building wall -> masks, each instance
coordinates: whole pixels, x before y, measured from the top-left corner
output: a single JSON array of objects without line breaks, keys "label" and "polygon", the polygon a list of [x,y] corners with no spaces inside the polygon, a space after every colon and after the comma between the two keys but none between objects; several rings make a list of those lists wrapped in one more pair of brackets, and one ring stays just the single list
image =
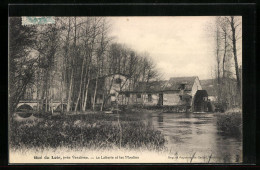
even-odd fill
[{"label": "building wall", "polygon": [[[158,104],[159,96],[159,94],[151,94],[150,93],[148,94],[144,93],[146,94],[136,93],[132,93],[128,96],[130,97],[126,97],[126,95],[122,94],[123,95],[119,95],[118,100],[119,104],[122,105],[126,105],[143,104],[149,106],[154,106]],[[150,94],[151,95],[151,96],[150,100],[148,96]]]},{"label": "building wall", "polygon": [[198,78],[197,76],[193,85],[191,93],[192,97],[191,106],[192,106],[192,110],[194,110],[194,97],[196,93],[198,90],[202,90],[202,87]]},{"label": "building wall", "polygon": [[[122,105],[127,105],[142,104],[146,106],[155,106],[158,104],[159,98],[159,93],[153,94],[151,94],[151,99],[149,102],[148,97],[149,93],[141,94],[138,96],[138,94],[136,93],[134,93],[127,97],[124,95],[119,95],[118,100],[119,104]],[[186,101],[184,99],[182,100],[181,101],[180,94],[179,92],[172,91],[174,92],[164,92],[163,95],[163,105],[166,106],[173,106],[182,105],[186,105]],[[140,95],[141,95],[141,99],[140,97]],[[189,94],[191,93],[186,93]],[[190,102],[189,104],[191,104]]]},{"label": "building wall", "polygon": [[158,104],[159,96],[159,94],[145,93],[146,94],[142,94],[142,96],[143,104],[147,106],[154,106]]},{"label": "building wall", "polygon": [[[149,94],[145,94],[142,96],[144,101],[144,105],[150,106],[154,106],[158,104],[159,96],[159,94],[153,94],[147,93]],[[149,99],[149,95],[151,95],[150,101]]]},{"label": "building wall", "polygon": [[129,101],[128,104],[143,104],[143,95],[140,93],[131,93],[129,97]]},{"label": "building wall", "polygon": [[180,94],[177,92],[164,92],[163,95],[163,105],[170,106],[180,105],[184,105],[185,103],[185,101],[182,101],[180,98]]},{"label": "building wall", "polygon": [[195,94],[196,94],[197,90],[202,90],[202,88],[199,80],[197,76],[194,83],[194,85],[193,83],[191,94],[193,98]]}]

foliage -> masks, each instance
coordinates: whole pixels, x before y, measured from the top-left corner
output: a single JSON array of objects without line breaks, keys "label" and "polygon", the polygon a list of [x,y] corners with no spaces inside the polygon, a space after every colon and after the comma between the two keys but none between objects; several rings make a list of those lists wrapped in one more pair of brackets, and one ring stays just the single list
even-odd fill
[{"label": "foliage", "polygon": [[[55,148],[64,146],[71,148],[81,148],[83,147],[96,149],[118,147],[120,139],[120,134],[116,115],[100,114],[82,114],[76,115],[53,116],[40,121],[37,119],[33,121],[21,122],[12,121],[11,127],[10,140],[12,147],[18,148],[23,147],[29,148],[34,147],[43,148],[50,147]],[[142,119],[127,115],[120,115],[120,122],[122,129],[121,147],[131,149],[143,148],[159,150],[163,148],[165,142],[166,142],[163,136],[159,131],[155,130],[144,123]]]},{"label": "foliage", "polygon": [[9,83],[10,105],[10,109],[13,110],[16,108],[17,104],[24,94],[25,91],[28,84],[32,83],[34,76],[35,63],[36,61],[34,57],[30,54],[33,50],[35,42],[34,38],[36,31],[35,27],[26,27],[21,25],[21,18],[17,17],[10,17],[9,20],[10,27],[9,34]]},{"label": "foliage", "polygon": [[221,113],[217,115],[217,128],[223,132],[221,133],[223,133],[230,136],[237,137],[239,139],[241,137],[242,133],[242,116],[241,112],[233,112],[229,113]]}]

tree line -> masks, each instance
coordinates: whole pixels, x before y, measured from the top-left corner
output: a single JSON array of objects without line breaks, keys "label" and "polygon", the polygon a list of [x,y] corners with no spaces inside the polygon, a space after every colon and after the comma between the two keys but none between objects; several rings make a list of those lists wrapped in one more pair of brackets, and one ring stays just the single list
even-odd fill
[{"label": "tree line", "polygon": [[[123,44],[117,43],[109,36],[110,26],[109,21],[104,17],[55,17],[55,23],[46,25],[21,25],[21,17],[9,17],[9,24],[9,102],[11,111],[14,111],[20,101],[23,97],[27,89],[33,85],[36,87],[37,100],[39,101],[39,108],[48,112],[55,97],[62,102],[67,103],[67,107],[63,109],[63,103],[61,106],[64,111],[75,111],[79,110],[84,111],[91,106],[87,106],[90,90],[93,94],[94,102],[97,95],[97,91],[100,84],[99,78],[111,74],[121,74],[125,75],[133,81],[131,85],[134,89],[140,81],[147,82],[158,78],[158,73],[153,62],[149,57],[148,53],[139,53]],[[54,87],[59,89],[59,95],[54,91]],[[103,99],[108,96],[105,95],[107,91],[103,91]],[[90,109],[95,109],[95,101]],[[90,84],[94,84],[94,88],[90,89]]]},{"label": "tree line", "polygon": [[214,83],[217,94],[217,99],[218,103],[227,104],[227,107],[234,107],[233,105],[237,106],[242,104],[241,98],[242,66],[243,65],[239,65],[238,60],[239,56],[238,53],[241,52],[242,26],[242,21],[241,17],[235,16],[220,16],[215,18],[215,22],[214,26],[213,33],[215,41],[215,83]]}]

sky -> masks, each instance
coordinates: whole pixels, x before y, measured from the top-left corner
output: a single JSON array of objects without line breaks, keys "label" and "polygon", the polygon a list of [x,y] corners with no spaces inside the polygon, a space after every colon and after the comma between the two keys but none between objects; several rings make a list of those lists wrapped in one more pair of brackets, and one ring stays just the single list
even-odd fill
[{"label": "sky", "polygon": [[148,52],[155,63],[157,68],[163,75],[163,79],[168,79],[171,77],[194,76],[198,76],[200,80],[205,79],[212,79],[212,71],[214,67],[214,42],[211,36],[209,36],[209,24],[214,22],[214,17],[176,17],[170,16],[172,17],[109,17],[108,20],[111,25],[110,34],[116,42],[125,44],[126,45],[139,53]]}]

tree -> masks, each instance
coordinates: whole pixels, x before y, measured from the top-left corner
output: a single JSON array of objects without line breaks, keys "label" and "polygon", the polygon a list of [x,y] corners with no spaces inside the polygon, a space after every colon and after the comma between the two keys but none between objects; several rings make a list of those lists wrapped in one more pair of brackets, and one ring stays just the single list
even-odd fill
[{"label": "tree", "polygon": [[219,86],[220,84],[220,63],[221,59],[220,54],[221,43],[220,36],[220,32],[218,22],[219,22],[219,18],[217,18],[217,26],[215,35],[216,37],[215,36],[216,44],[216,50],[215,48],[216,52],[216,56],[217,68],[217,82]]},{"label": "tree", "polygon": [[9,100],[10,106],[10,111],[14,111],[19,102],[23,96],[26,89],[28,85],[33,81],[35,68],[35,64],[37,60],[33,54],[33,47],[35,43],[35,38],[36,30],[34,26],[21,26],[21,17],[10,17],[9,20],[9,77],[9,92],[10,96]]},{"label": "tree", "polygon": [[[53,99],[61,100],[61,108],[64,112],[63,103],[67,98],[67,106],[66,111],[76,111],[80,110],[85,111],[89,105],[94,111],[96,106],[95,102],[96,98],[102,96],[102,101],[101,110],[105,107],[110,95],[110,89],[112,88],[113,78],[107,87],[102,86],[103,81],[99,81],[105,76],[113,74],[121,74],[126,75],[127,80],[131,79],[129,87],[129,90],[133,89],[138,86],[138,82],[148,82],[157,77],[157,72],[154,64],[149,58],[149,53],[139,54],[125,45],[110,41],[113,39],[109,36],[109,24],[104,17],[55,17],[55,24],[28,26],[21,26],[20,20],[11,20],[10,41],[10,77],[11,82],[10,87],[12,108],[16,108],[28,85],[33,84],[37,87],[37,99],[42,101],[42,108],[46,111],[53,111]],[[126,83],[120,83],[120,90],[124,87]]]},{"label": "tree", "polygon": [[[214,37],[216,41],[215,45],[216,65],[216,83],[215,88],[216,86],[217,92],[218,102],[227,104],[231,107],[231,103],[240,103],[241,98],[237,97],[237,93],[240,96],[241,87],[240,82],[240,78],[238,65],[237,52],[238,48],[237,47],[238,39],[240,39],[241,32],[239,32],[240,26],[240,19],[232,16],[226,16],[224,17],[217,17],[215,25],[215,37]],[[235,79],[236,84],[233,83]],[[233,60],[231,59],[233,55]],[[233,63],[234,65],[236,67],[233,67]],[[222,71],[222,76],[220,75]],[[232,75],[236,75],[235,77]]]},{"label": "tree", "polygon": [[39,69],[43,70],[42,75],[43,73],[43,85],[41,98],[44,103],[41,103],[46,106],[43,108],[46,112],[51,110],[53,113],[53,95],[54,91],[53,87],[54,83],[54,76],[57,68],[55,64],[57,55],[57,51],[59,50],[60,46],[60,30],[56,17],[56,21],[55,24],[51,24],[43,26],[38,26],[37,29],[38,29],[37,40],[35,49],[39,52],[39,65],[38,69]]},{"label": "tree", "polygon": [[222,67],[222,73],[223,73],[222,77],[224,80],[225,76],[225,66],[227,58],[227,54],[229,51],[228,47],[229,47],[228,37],[228,33],[229,33],[227,20],[225,18],[221,18],[220,16],[219,20],[219,24],[222,32],[221,33],[221,37],[224,42],[223,43],[223,52]]},{"label": "tree", "polygon": [[235,65],[236,76],[237,84],[238,91],[241,96],[241,87],[240,80],[239,71],[237,55],[237,39],[239,38],[237,34],[237,29],[241,24],[240,20],[239,19],[234,17],[235,16],[230,16],[228,20],[230,24],[231,28],[232,36],[231,40],[232,40],[233,53]]}]

